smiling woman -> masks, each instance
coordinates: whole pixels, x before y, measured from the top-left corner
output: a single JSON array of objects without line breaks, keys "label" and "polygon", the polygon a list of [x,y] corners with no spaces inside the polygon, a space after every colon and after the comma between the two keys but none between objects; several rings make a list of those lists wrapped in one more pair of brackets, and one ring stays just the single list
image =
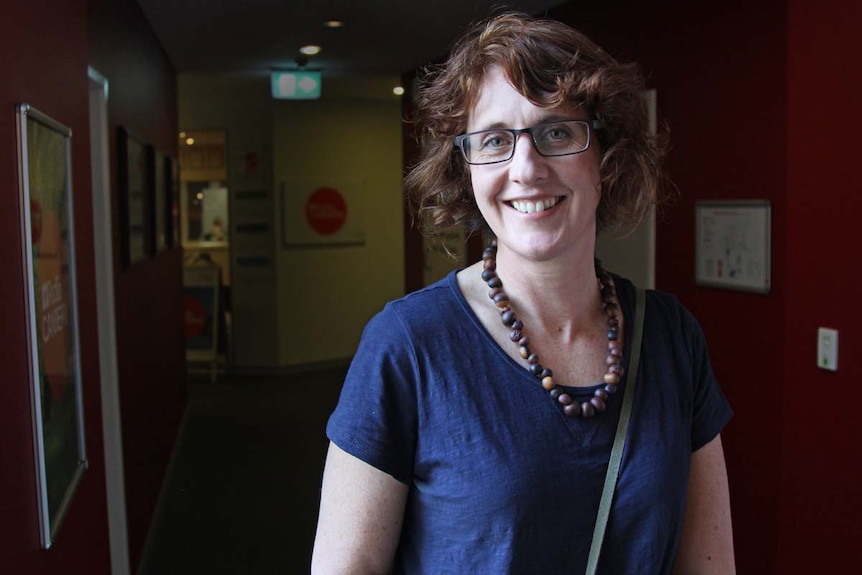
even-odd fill
[{"label": "smiling woman", "polygon": [[472,29],[455,47],[448,61],[428,75],[417,102],[422,157],[406,179],[414,206],[432,230],[461,223],[492,238],[480,261],[387,306],[369,322],[326,430],[331,441],[324,477],[313,565],[314,573],[609,573],[669,574],[673,572],[734,573],[726,473],[719,434],[732,413],[712,373],[703,336],[695,318],[670,294],[639,290],[625,279],[606,271],[595,258],[596,231],[609,226],[630,227],[662,196],[659,147],[649,133],[640,75],[635,65],[621,65],[583,35],[560,22],[505,13]]}]

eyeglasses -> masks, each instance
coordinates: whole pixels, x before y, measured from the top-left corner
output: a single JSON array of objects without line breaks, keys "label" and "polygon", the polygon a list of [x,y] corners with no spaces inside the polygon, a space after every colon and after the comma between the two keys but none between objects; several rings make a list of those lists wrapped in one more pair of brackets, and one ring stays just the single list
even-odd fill
[{"label": "eyeglasses", "polygon": [[471,165],[480,165],[504,162],[512,158],[519,135],[525,133],[530,135],[535,149],[540,155],[548,157],[571,155],[586,151],[590,147],[592,130],[602,127],[599,121],[593,120],[567,120],[537,125],[522,129],[496,129],[462,134],[454,138],[455,147],[459,148],[465,160]]}]

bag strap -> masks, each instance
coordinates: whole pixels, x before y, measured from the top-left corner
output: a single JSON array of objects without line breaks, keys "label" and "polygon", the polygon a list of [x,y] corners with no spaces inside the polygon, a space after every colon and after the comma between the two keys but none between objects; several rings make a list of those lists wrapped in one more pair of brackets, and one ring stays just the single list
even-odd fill
[{"label": "bag strap", "polygon": [[609,514],[617,481],[629,423],[634,395],[635,384],[639,365],[645,309],[645,290],[637,287],[634,330],[631,353],[626,371],[627,375],[623,395],[623,402],[606,476],[596,522],[586,570],[586,575],[594,575],[597,567]]}]

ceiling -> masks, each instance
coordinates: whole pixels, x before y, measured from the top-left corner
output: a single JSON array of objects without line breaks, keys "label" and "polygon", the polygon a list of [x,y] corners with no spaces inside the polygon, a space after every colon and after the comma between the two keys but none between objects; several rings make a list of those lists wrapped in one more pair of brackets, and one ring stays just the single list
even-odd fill
[{"label": "ceiling", "polygon": [[[449,46],[471,23],[490,14],[503,4],[498,0],[137,0],[178,72],[238,72],[267,74],[271,69],[296,69],[300,47],[309,44],[321,45],[321,53],[308,59],[307,69],[320,70],[327,76],[399,75],[433,61],[446,53]],[[559,0],[510,0],[504,7],[538,14],[564,2]],[[343,19],[344,26],[337,29],[326,28],[322,22],[329,19]]]}]

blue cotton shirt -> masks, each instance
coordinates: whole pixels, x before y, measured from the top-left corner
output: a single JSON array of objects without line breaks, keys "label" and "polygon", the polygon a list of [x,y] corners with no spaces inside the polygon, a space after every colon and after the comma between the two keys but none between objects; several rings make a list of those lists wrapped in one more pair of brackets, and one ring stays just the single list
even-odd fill
[{"label": "blue cotton shirt", "polygon": [[[394,572],[410,574],[547,574],[584,572],[626,380],[609,400],[607,411],[587,420],[567,418],[534,376],[505,353],[488,334],[460,292],[454,272],[444,280],[389,304],[368,323],[346,379],[339,402],[327,425],[327,435],[338,447],[410,486]],[[684,511],[691,453],[717,437],[732,413],[714,378],[701,329],[691,314],[671,295],[648,290],[641,359],[629,431],[599,567],[600,574],[670,574],[676,554]],[[616,278],[617,291],[624,312],[626,333],[633,333],[634,287],[627,280]],[[597,387],[571,389],[579,397],[588,398]],[[630,351],[627,339],[624,360],[626,366]]]}]

